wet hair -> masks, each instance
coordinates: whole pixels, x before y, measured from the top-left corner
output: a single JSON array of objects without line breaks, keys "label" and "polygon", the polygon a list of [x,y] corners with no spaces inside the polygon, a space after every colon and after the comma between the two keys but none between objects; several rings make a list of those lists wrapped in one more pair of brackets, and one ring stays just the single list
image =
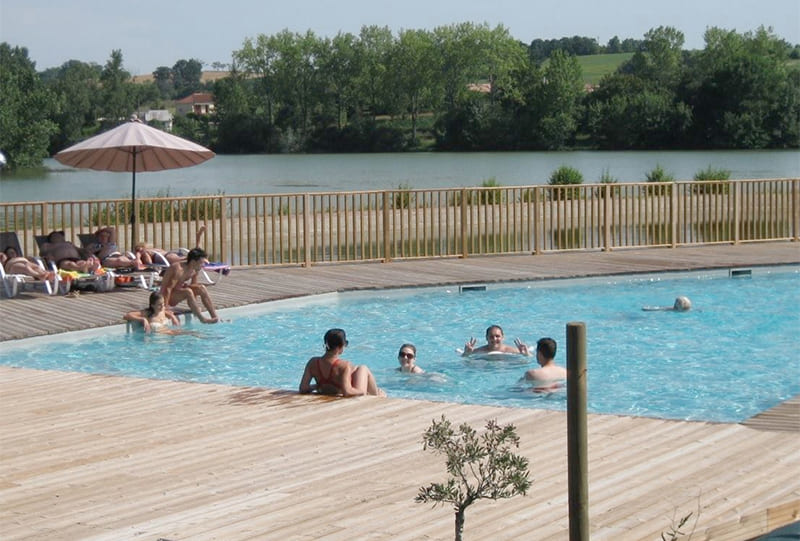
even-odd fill
[{"label": "wet hair", "polygon": [[555,340],[548,337],[538,339],[537,344],[537,352],[541,352],[544,357],[548,359],[554,359],[556,354],[557,348],[557,344]]},{"label": "wet hair", "polygon": [[[10,258],[19,256],[19,254],[14,246],[7,246],[3,251],[3,252],[6,256]],[[15,255],[11,256],[8,251],[12,251],[12,249]]]},{"label": "wet hair", "polygon": [[324,336],[324,341],[326,349],[329,350],[345,347],[348,343],[345,331],[339,328],[334,328],[327,331]]},{"label": "wet hair", "polygon": [[678,296],[675,300],[673,307],[674,310],[679,311],[687,311],[691,309],[691,302],[689,298],[685,296]]},{"label": "wet hair", "polygon": [[146,311],[148,318],[155,315],[154,305],[160,300],[163,300],[163,296],[159,291],[155,291],[150,294],[148,307]]},{"label": "wet hair", "polygon": [[203,261],[202,260],[207,258],[207,254],[203,249],[199,248],[194,248],[188,251],[187,258],[187,263],[197,260]]},{"label": "wet hair", "polygon": [[398,356],[403,350],[404,349],[410,349],[413,353],[415,358],[417,353],[416,347],[412,344],[408,343],[404,343],[399,349],[398,352]]},{"label": "wet hair", "polygon": [[504,332],[501,326],[495,324],[490,326],[486,329],[486,335],[487,339],[493,329],[498,329],[503,336],[504,336]]}]

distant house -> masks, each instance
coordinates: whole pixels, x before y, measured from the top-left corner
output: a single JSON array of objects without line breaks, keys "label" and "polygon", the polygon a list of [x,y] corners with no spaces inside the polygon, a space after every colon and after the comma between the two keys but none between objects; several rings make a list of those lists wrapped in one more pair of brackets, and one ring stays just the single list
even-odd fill
[{"label": "distant house", "polygon": [[149,124],[156,122],[162,125],[166,131],[172,131],[173,121],[173,115],[167,110],[149,110],[143,114],[146,123]]},{"label": "distant house", "polygon": [[176,113],[180,115],[185,115],[191,113],[199,115],[205,115],[214,114],[215,106],[213,95],[210,93],[195,93],[175,102],[176,108]]}]

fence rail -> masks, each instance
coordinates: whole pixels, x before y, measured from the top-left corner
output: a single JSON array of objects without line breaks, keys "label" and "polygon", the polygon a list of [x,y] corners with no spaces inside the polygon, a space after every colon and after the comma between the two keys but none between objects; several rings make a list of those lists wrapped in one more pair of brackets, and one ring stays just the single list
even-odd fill
[{"label": "fence rail", "polygon": [[800,179],[763,179],[753,180],[653,183],[624,183],[566,186],[480,187],[421,190],[404,189],[373,191],[154,198],[136,200],[136,231],[130,225],[132,202],[123,199],[46,202],[0,203],[0,230],[17,232],[25,255],[38,254],[33,236],[64,229],[68,240],[106,225],[117,227],[120,249],[132,250],[134,238],[165,250],[194,246],[197,229],[207,227],[201,245],[212,257],[238,266],[303,265],[345,261],[380,261],[411,258],[462,257],[493,254],[540,253],[563,250],[601,250],[653,246],[673,246],[800,239]]}]

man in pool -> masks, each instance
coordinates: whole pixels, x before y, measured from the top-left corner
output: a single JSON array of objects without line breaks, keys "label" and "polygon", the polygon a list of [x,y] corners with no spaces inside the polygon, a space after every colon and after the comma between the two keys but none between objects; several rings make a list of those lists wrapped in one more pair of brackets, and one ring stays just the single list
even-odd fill
[{"label": "man in pool", "polygon": [[487,345],[476,347],[477,341],[473,336],[465,344],[462,356],[466,357],[473,354],[490,353],[501,353],[518,354],[527,356],[531,355],[528,346],[517,338],[514,340],[515,346],[507,345],[503,343],[504,337],[503,329],[498,325],[492,325],[486,329],[486,335]]},{"label": "man in pool", "polygon": [[[189,251],[185,263],[175,261],[166,271],[162,279],[161,292],[168,307],[172,307],[185,300],[193,313],[202,323],[217,323],[219,319],[212,301],[206,287],[198,282],[198,273],[206,261],[206,253],[200,248],[195,248]],[[204,316],[197,301],[198,296],[211,317]]]},{"label": "man in pool", "polygon": [[567,373],[566,369],[555,364],[555,357],[557,349],[557,344],[554,339],[545,337],[540,339],[537,343],[536,354],[536,358],[540,368],[530,370],[526,371],[523,378],[526,382],[530,382],[534,385],[533,390],[536,392],[549,392],[562,387],[567,377]]}]

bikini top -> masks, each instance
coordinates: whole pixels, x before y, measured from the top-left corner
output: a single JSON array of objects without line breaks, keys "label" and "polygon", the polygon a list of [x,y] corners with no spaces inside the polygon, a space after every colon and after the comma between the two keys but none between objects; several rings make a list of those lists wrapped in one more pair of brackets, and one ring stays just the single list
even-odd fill
[{"label": "bikini top", "polygon": [[319,375],[317,378],[319,386],[330,385],[338,388],[338,385],[332,382],[330,378],[333,372],[334,367],[338,364],[339,360],[338,358],[333,360],[330,370],[327,377],[323,376],[323,372],[320,365],[321,358],[317,358],[316,362],[317,366],[317,371]]}]

